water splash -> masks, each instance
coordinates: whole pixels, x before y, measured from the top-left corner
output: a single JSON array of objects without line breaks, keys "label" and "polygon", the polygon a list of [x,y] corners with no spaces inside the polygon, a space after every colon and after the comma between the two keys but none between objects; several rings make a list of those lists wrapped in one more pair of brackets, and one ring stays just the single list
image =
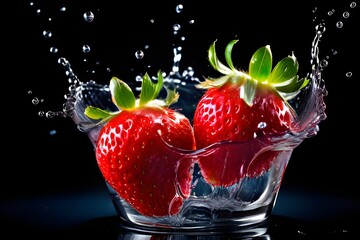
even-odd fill
[{"label": "water splash", "polygon": [[[327,93],[321,74],[328,64],[326,59],[319,60],[319,44],[323,35],[326,30],[325,23],[321,22],[315,26],[315,36],[312,43],[310,64],[312,68],[308,77],[311,81],[308,87],[301,92],[296,99],[290,102],[299,114],[299,120],[294,128],[295,135],[304,134],[307,136],[312,136],[316,134],[318,130],[317,124],[326,118],[325,110],[325,106],[323,98]],[[70,64],[66,58],[60,57],[58,61],[64,68],[69,84],[69,93],[65,95],[66,102],[64,103],[62,111],[49,111],[44,115],[49,117],[58,116],[69,117],[73,118],[81,131],[88,132],[96,123],[84,116],[83,112],[87,105],[92,105],[108,109],[114,108],[110,98],[108,86],[99,84],[92,80],[85,82],[81,82],[75,74]],[[167,87],[176,88],[182,96],[178,102],[173,107],[181,111],[192,120],[192,114],[202,94],[195,86],[199,81],[193,68],[189,67],[181,72],[180,65],[182,57],[182,46],[178,45],[173,47],[173,64],[171,69],[168,74],[164,71],[164,81]],[[172,28],[174,37],[176,36],[182,41],[186,40],[184,36],[180,37],[177,36],[179,32],[182,28],[181,24],[175,23]],[[83,14],[84,21],[91,23],[95,16],[93,12],[88,11]],[[137,50],[135,54],[136,59],[142,60],[145,55],[144,50]],[[184,5],[178,4],[175,10],[177,14],[181,14],[184,9]],[[89,53],[91,49],[89,45],[86,44],[81,47],[84,54]],[[44,30],[43,35],[48,38],[52,35],[50,30]],[[51,53],[57,53],[58,49],[55,47],[51,47]],[[141,76],[137,75],[135,82],[141,82]],[[188,24],[193,24],[195,20],[190,20]],[[148,49],[150,45],[146,45],[144,49]],[[332,10],[329,16],[336,10]],[[149,21],[154,22],[153,18]],[[141,90],[138,86],[137,90]],[[64,7],[63,11],[67,10]],[[157,78],[151,77],[155,80]]]},{"label": "water splash", "polygon": [[[172,153],[180,159],[193,159],[195,163],[209,157],[225,159],[229,166],[235,165],[239,166],[237,182],[227,188],[215,187],[205,181],[199,171],[195,171],[191,193],[194,197],[185,202],[181,215],[183,217],[175,220],[188,219],[198,215],[193,209],[199,202],[195,199],[200,197],[205,210],[211,212],[219,210],[219,200],[214,197],[220,195],[229,197],[232,201],[221,202],[231,211],[239,208],[243,209],[263,204],[267,206],[272,203],[264,202],[265,196],[271,195],[279,188],[281,179],[277,179],[271,183],[271,190],[263,188],[264,192],[256,193],[249,191],[256,184],[263,186],[272,179],[272,174],[284,171],[292,151],[296,147],[305,139],[315,136],[319,130],[319,123],[326,118],[324,97],[328,94],[322,74],[328,65],[328,59],[320,59],[320,44],[326,30],[325,21],[315,25],[315,35],[311,48],[311,69],[307,76],[310,80],[310,84],[300,92],[296,98],[290,102],[298,114],[298,120],[288,134],[270,140],[264,137],[258,137],[248,142],[242,143],[217,143],[202,149],[190,152],[174,148],[163,143]],[[84,114],[85,108],[89,105],[112,111],[117,110],[111,99],[109,86],[100,84],[93,80],[81,81],[74,72],[69,61],[64,57],[59,57],[58,62],[63,68],[70,84],[68,92],[65,96],[65,102],[61,111],[40,111],[39,116],[50,118],[57,116],[71,118],[77,126],[79,130],[87,134],[92,144],[96,145],[99,132],[102,127],[97,121],[89,118]],[[195,71],[192,67],[181,69],[180,65],[183,49],[181,45],[174,45],[173,50],[173,63],[169,72],[163,72],[165,85],[170,88],[177,89],[181,96],[180,100],[173,107],[183,113],[190,119],[198,101],[203,94],[195,87],[199,80],[196,76]],[[257,157],[274,152],[282,154],[273,157],[279,160],[274,161],[273,165],[270,169],[263,169],[263,175],[255,180],[248,176],[248,170],[257,163]],[[183,27],[177,23],[172,26],[173,35],[178,36]],[[89,23],[93,21],[94,15],[88,12],[83,15],[85,21]],[[136,59],[142,60],[145,55],[143,49],[135,52]],[[83,53],[90,53],[90,45],[83,45]],[[180,14],[183,10],[183,6],[179,4],[176,8],[176,13]],[[51,31],[44,30],[43,35],[47,38],[51,38]],[[259,129],[266,127],[267,122],[261,122],[257,125]],[[33,98],[33,105],[41,103],[40,98]],[[351,13],[343,12],[344,19],[349,17]],[[135,83],[141,82],[141,76],[137,75]],[[226,164],[220,167],[225,175]],[[327,16],[333,16],[335,10],[331,10]],[[179,36],[180,42],[185,40],[185,36]],[[350,77],[353,73],[349,71],[345,76]],[[333,55],[337,55],[337,50],[332,50]],[[57,53],[59,49],[55,48],[52,52]],[[188,24],[193,24],[195,20],[190,20]],[[125,208],[132,208],[124,203]],[[343,24],[343,19],[337,22]],[[234,160],[238,164],[231,164]],[[156,22],[152,18],[151,23]],[[145,51],[149,46],[145,45]],[[152,79],[157,80],[153,75]],[[50,133],[55,134],[56,130]],[[237,162],[241,158],[241,163]]]},{"label": "water splash", "polygon": [[[325,21],[321,18],[319,23],[315,25],[315,36],[312,43],[311,52],[311,71],[307,74],[311,82],[308,87],[301,92],[296,99],[290,101],[290,103],[298,113],[299,119],[293,129],[293,134],[297,135],[302,134],[308,137],[315,135],[319,131],[318,124],[326,118],[325,109],[326,107],[323,98],[328,94],[322,77],[322,73],[329,63],[329,56],[324,59],[319,59],[319,45],[323,36],[326,31]],[[107,108],[112,108],[114,107],[109,96],[109,91],[108,86],[99,84],[92,80],[85,82],[81,82],[75,74],[68,60],[64,57],[59,57],[58,62],[63,66],[70,85],[69,90],[65,97],[65,102],[61,111],[48,111],[44,114],[38,114],[41,116],[46,116],[50,118],[56,116],[76,118],[76,123],[81,131],[89,131],[94,122],[83,116],[83,111],[87,105],[98,105]],[[191,119],[198,100],[200,99],[202,92],[198,91],[195,86],[199,81],[195,74],[195,70],[190,66],[184,70],[180,70],[180,64],[182,57],[182,45],[174,45],[173,50],[173,64],[169,73],[163,72],[164,81],[167,87],[176,88],[182,96],[178,102],[173,107],[182,112]],[[351,16],[351,10],[356,7],[356,2],[351,2],[348,9],[344,10],[336,26],[339,28],[343,26],[343,21]],[[178,36],[183,26],[179,23],[174,23],[172,26],[173,35],[180,40],[179,42],[185,41],[185,36]],[[95,15],[92,11],[85,11],[82,16],[85,22],[89,23],[93,22]],[[139,50],[135,52],[135,58],[142,61],[145,55],[143,50]],[[178,4],[175,8],[175,14],[182,14],[184,10],[184,5]],[[42,33],[45,38],[50,39],[53,35],[51,30],[45,29]],[[84,44],[81,51],[85,54],[89,54],[91,50],[90,45]],[[31,1],[30,6],[35,7],[35,12],[38,14],[42,13],[42,9],[38,7]],[[56,46],[50,46],[50,52],[54,54],[58,54],[59,50]],[[327,17],[333,17],[336,12],[334,8],[327,12]],[[137,83],[141,82],[141,75],[137,75],[135,79]],[[58,11],[63,12],[68,9],[63,5]],[[348,71],[345,76],[352,77],[352,71]],[[195,22],[192,18],[187,24],[192,24]],[[149,48],[149,44],[145,44],[144,51]],[[337,51],[332,48],[332,54],[336,55]],[[317,14],[318,8],[314,8],[313,12]],[[155,23],[155,19],[150,19],[150,23]],[[133,87],[139,91],[140,87]],[[108,67],[106,71],[112,71]],[[84,63],[88,60],[84,58]],[[314,21],[318,19],[315,16]],[[146,67],[150,68],[151,64]],[[92,73],[96,73],[93,69]],[[157,80],[153,76],[152,79]]]}]

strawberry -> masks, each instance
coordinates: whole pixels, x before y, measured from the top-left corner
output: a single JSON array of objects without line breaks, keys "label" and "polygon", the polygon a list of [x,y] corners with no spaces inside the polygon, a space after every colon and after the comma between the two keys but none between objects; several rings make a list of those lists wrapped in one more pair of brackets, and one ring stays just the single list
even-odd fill
[{"label": "strawberry", "polygon": [[195,150],[195,141],[192,127],[189,120],[180,113],[168,107],[177,100],[180,95],[174,91],[167,89],[167,98],[163,100],[156,99],[163,86],[163,77],[159,70],[157,83],[152,83],[147,73],[143,78],[140,96],[137,100],[131,89],[126,83],[115,77],[112,78],[109,85],[113,102],[120,110],[116,112],[110,112],[90,106],[86,108],[85,113],[88,117],[99,120],[104,125],[100,130],[96,147],[96,157],[99,168],[105,179],[118,195],[140,213],[150,217],[176,214],[180,210],[183,200],[189,197],[193,166],[191,158],[187,158],[183,151],[177,151],[178,149],[189,150]]},{"label": "strawberry", "polygon": [[[295,111],[287,101],[296,96],[299,91],[308,84],[309,80],[304,78],[299,80],[297,75],[298,67],[297,58],[293,55],[283,58],[272,70],[272,54],[269,45],[259,48],[253,55],[250,62],[248,73],[235,69],[231,57],[232,49],[237,40],[233,40],[226,46],[225,57],[228,67],[221,63],[217,57],[215,49],[215,40],[209,49],[208,55],[211,66],[216,70],[223,74],[220,78],[209,78],[196,86],[206,90],[198,103],[194,113],[193,124],[197,148],[203,148],[219,142],[229,142],[242,143],[241,145],[254,153],[250,156],[241,149],[236,150],[231,147],[218,148],[213,154],[204,155],[199,158],[199,164],[201,168],[202,174],[206,181],[215,186],[228,186],[237,182],[245,176],[254,177],[258,176],[270,168],[272,162],[280,152],[273,151],[262,151],[257,141],[251,143],[252,139],[260,138],[269,139],[274,136],[280,136],[288,132],[297,117]],[[259,150],[261,154],[253,155]]]}]

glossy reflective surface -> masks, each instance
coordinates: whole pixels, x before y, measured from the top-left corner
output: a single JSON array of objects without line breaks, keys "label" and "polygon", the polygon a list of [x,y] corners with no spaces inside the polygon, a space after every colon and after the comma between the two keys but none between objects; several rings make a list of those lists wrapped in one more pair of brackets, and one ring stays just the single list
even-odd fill
[{"label": "glossy reflective surface", "polygon": [[204,233],[198,234],[167,233],[159,234],[142,232],[135,229],[129,229],[122,224],[117,216],[109,195],[106,189],[101,187],[83,191],[23,199],[3,201],[0,208],[2,227],[2,234],[8,235],[12,239],[30,238],[35,239],[83,239],[87,238],[96,239],[175,239],[271,239],[347,239],[356,239],[357,233],[360,223],[357,217],[360,213],[359,199],[342,196],[337,196],[285,188],[281,191],[273,214],[264,225],[258,225],[246,232],[239,233],[236,229],[229,229],[221,234]]}]

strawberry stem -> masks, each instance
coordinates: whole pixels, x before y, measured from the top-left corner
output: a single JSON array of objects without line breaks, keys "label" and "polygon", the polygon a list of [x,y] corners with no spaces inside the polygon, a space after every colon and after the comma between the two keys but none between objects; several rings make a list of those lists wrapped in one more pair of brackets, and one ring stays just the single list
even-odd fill
[{"label": "strawberry stem", "polygon": [[228,66],[224,65],[217,57],[215,46],[216,39],[211,45],[208,51],[208,58],[211,66],[216,70],[225,76],[218,78],[209,78],[197,85],[198,88],[207,89],[213,87],[220,87],[229,82],[244,85],[244,86],[240,88],[240,95],[249,106],[251,106],[256,93],[256,90],[259,82],[268,85],[274,89],[285,101],[295,97],[299,92],[303,88],[309,83],[309,80],[304,78],[299,80],[297,74],[299,65],[294,54],[284,58],[279,62],[276,65],[274,69],[272,69],[273,60],[271,50],[269,45],[261,47],[253,54],[249,64],[249,71],[248,73],[235,69],[232,59],[232,53],[233,47],[239,40],[233,40],[229,42],[225,49],[225,59]]},{"label": "strawberry stem", "polygon": [[137,100],[132,90],[127,83],[123,81],[116,77],[112,77],[110,81],[109,87],[113,103],[118,107],[119,111],[115,112],[111,112],[97,108],[93,106],[87,106],[85,110],[85,115],[92,119],[101,120],[100,122],[104,122],[109,120],[113,117],[117,115],[121,110],[128,110],[135,109],[141,107],[147,106],[156,107],[165,107],[169,106],[177,101],[180,95],[174,90],[169,89],[165,87],[167,92],[167,96],[165,100],[156,99],[163,87],[163,79],[162,72],[158,70],[157,77],[157,83],[152,82],[150,77],[146,72],[142,80],[142,83],[140,95]]},{"label": "strawberry stem", "polygon": [[152,82],[148,74],[146,73],[142,81],[142,86],[140,96],[140,101],[139,105],[142,106],[146,105],[149,101],[156,99],[156,98],[160,92],[163,86],[163,77],[161,71],[158,71],[157,75],[157,79],[158,79],[156,84]]}]

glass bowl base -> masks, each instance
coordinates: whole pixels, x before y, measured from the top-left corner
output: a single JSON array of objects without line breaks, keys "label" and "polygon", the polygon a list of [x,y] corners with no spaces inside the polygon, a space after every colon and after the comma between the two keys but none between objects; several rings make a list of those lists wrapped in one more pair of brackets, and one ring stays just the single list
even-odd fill
[{"label": "glass bowl base", "polygon": [[203,207],[192,207],[192,209],[188,209],[179,216],[173,216],[157,218],[153,218],[145,217],[136,213],[130,214],[133,210],[117,196],[112,199],[119,217],[120,223],[123,228],[133,231],[142,233],[163,234],[199,235],[206,235],[235,233],[237,236],[250,237],[262,236],[267,232],[268,218],[271,214],[273,207],[273,202],[268,205],[251,210],[235,211],[220,210],[212,211]]}]

